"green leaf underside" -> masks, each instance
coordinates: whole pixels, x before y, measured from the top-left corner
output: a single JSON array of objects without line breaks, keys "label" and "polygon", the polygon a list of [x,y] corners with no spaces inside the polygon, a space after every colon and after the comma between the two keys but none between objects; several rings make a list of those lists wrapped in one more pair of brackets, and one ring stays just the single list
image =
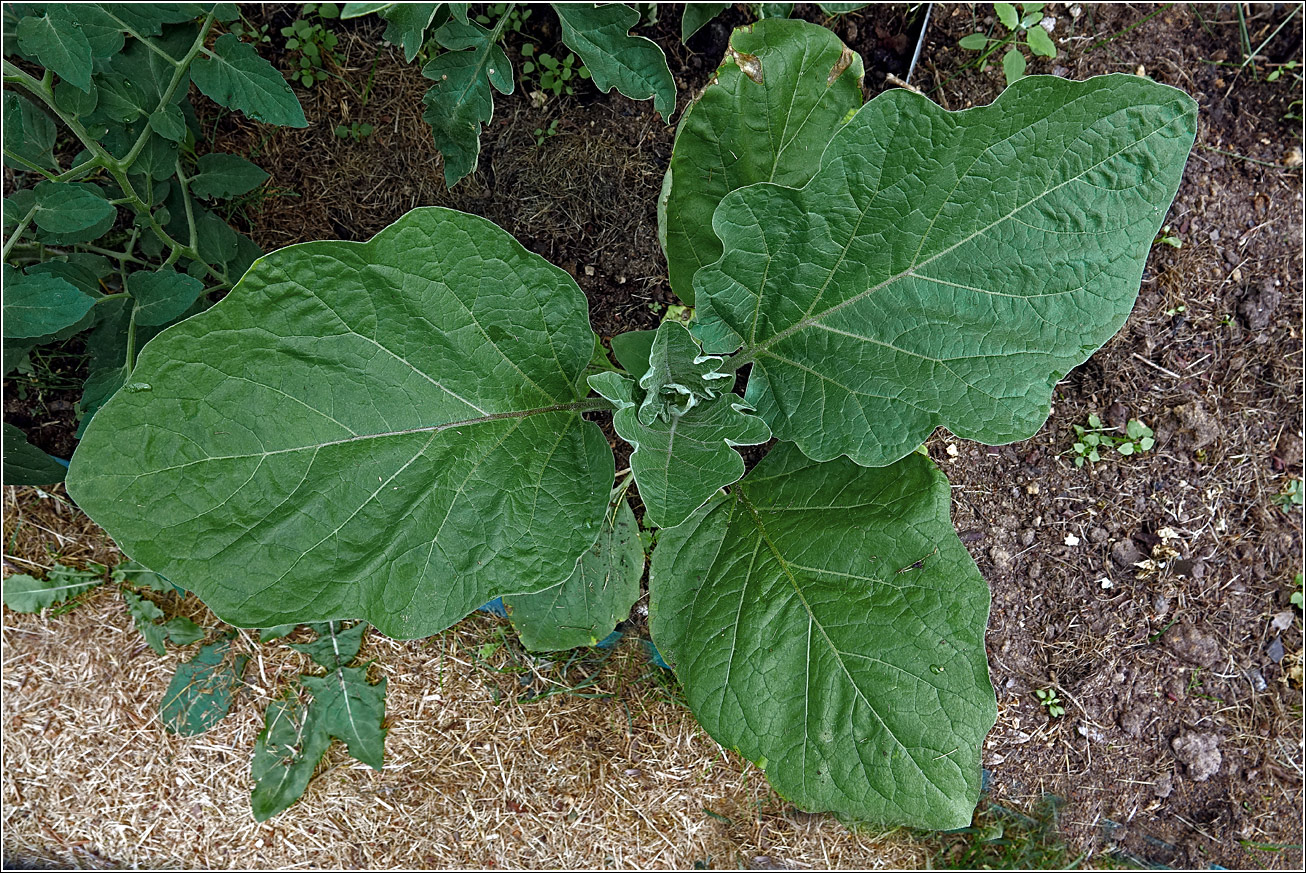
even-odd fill
[{"label": "green leaf underside", "polygon": [[968,825],[980,789],[980,744],[997,717],[983,643],[989,600],[987,586],[949,523],[949,483],[927,458],[915,453],[888,468],[861,468],[845,459],[821,463],[805,458],[790,444],[774,450],[729,496],[716,498],[681,526],[664,531],[654,553],[650,579],[650,628],[660,651],[675,670],[697,719],[717,741],[766,766],[771,786],[805,810],[832,810],[882,823],[942,829]]},{"label": "green leaf underside", "polygon": [[271,124],[295,127],[307,127],[307,122],[298,100],[280,72],[267,61],[259,56],[253,47],[231,34],[222,34],[214,45],[212,54],[197,60],[190,69],[192,79],[201,92],[222,106],[239,110],[252,119]]},{"label": "green leaf underside", "polygon": [[675,108],[676,92],[675,83],[661,48],[653,40],[628,34],[639,21],[639,12],[624,4],[614,3],[602,5],[583,3],[554,4],[561,25],[563,42],[580,57],[599,91],[609,93],[614,87],[623,95],[634,100],[653,98],[655,110],[667,121]]},{"label": "green leaf underside", "polygon": [[389,636],[409,639],[437,632],[496,595],[540,591],[571,576],[579,556],[598,539],[613,472],[613,457],[597,425],[583,420],[584,374],[593,346],[584,297],[573,280],[484,219],[434,207],[413,211],[366,243],[324,242],[293,246],[261,258],[219,304],[161,333],[141,351],[130,390],[119,391],[88,426],[69,473],[68,491],[128,554],[201,597],[223,620],[245,627],[363,617]]},{"label": "green leaf underside", "polygon": [[45,452],[29,443],[23,431],[6,421],[3,426],[3,473],[4,483],[10,485],[51,485],[64,480],[66,468]]},{"label": "green leaf underside", "polygon": [[178,667],[163,697],[160,712],[165,728],[171,733],[188,736],[201,734],[215,725],[230,711],[234,692],[239,685],[248,657],[240,656],[229,660],[227,656],[231,646],[230,641],[220,641],[203,646],[194,658]]},{"label": "green leaf underside", "polygon": [[698,305],[694,333],[709,354],[741,351],[734,364],[753,363],[745,397],[780,439],[795,441],[807,456],[824,460],[844,454],[864,465],[885,465],[913,450],[940,423],[961,436],[995,445],[1031,436],[1047,417],[1052,386],[1120,329],[1134,302],[1147,253],[1175,192],[1194,137],[1195,105],[1185,93],[1138,77],[1112,74],[1077,83],[1047,76],[1027,79],[1006,90],[992,106],[950,113],[908,90],[888,91],[866,105],[832,140],[811,183],[799,190],[761,183],[726,195],[712,220],[727,254],[695,275]]},{"label": "green leaf underside", "polygon": [[681,21],[681,41],[685,42],[705,25],[732,4],[726,3],[687,3],[684,8]]},{"label": "green leaf underside", "polygon": [[532,651],[555,651],[593,645],[611,633],[618,623],[629,616],[631,608],[640,595],[639,583],[644,571],[644,552],[639,537],[639,526],[624,496],[616,507],[610,507],[597,543],[582,556],[572,576],[562,583],[537,594],[504,597],[504,603],[525,647]]},{"label": "green leaf underside", "polygon": [[422,74],[435,82],[423,97],[426,108],[423,118],[431,127],[434,141],[443,158],[446,185],[451,187],[476,169],[479,155],[481,126],[493,117],[493,96],[491,85],[502,94],[511,94],[515,86],[510,63],[500,46],[490,40],[491,32],[473,22],[450,20],[436,30],[436,38],[448,51],[437,55],[422,69]]},{"label": "green leaf underside", "polygon": [[268,179],[269,174],[251,162],[239,156],[219,153],[202,155],[198,160],[198,173],[191,181],[191,190],[196,196],[210,199],[234,197],[247,193]]},{"label": "green leaf underside", "polygon": [[689,305],[694,305],[693,275],[699,268],[720,258],[722,245],[711,225],[711,216],[724,195],[737,188],[764,180],[796,188],[808,183],[819,167],[820,155],[844,119],[861,105],[862,60],[827,29],[801,20],[768,19],[733,32],[730,51],[718,71],[716,79],[684,113],[677,135],[659,214],[660,228],[673,291]]}]

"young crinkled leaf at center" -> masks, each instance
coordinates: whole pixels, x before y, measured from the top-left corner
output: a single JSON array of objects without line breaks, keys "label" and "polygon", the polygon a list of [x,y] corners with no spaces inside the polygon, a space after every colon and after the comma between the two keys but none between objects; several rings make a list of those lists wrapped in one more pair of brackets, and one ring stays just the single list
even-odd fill
[{"label": "young crinkled leaf at center", "polygon": [[653,340],[650,367],[638,383],[622,373],[608,372],[589,376],[590,387],[617,406],[613,416],[614,430],[636,449],[629,460],[646,512],[646,519],[662,528],[677,525],[708,500],[717,489],[736,481],[744,474],[744,462],[733,447],[762,444],[770,438],[770,430],[730,389],[734,380],[715,371],[719,358],[704,356],[682,324],[664,321]]},{"label": "young crinkled leaf at center", "polygon": [[780,439],[794,441],[809,457],[827,460],[843,454],[863,465],[885,465],[909,453],[940,423],[960,436],[996,445],[1031,436],[1048,416],[1052,386],[1118,331],[1135,301],[1146,257],[1178,185],[1195,133],[1196,104],[1181,91],[1135,76],[1111,75],[1079,83],[1048,76],[1021,79],[989,106],[949,113],[921,96],[901,89],[885,92],[864,106],[831,140],[815,177],[800,190],[762,182],[727,193],[712,218],[724,255],[695,273],[696,335],[709,355],[738,352],[732,366],[752,365],[745,397]]},{"label": "young crinkled leaf at center", "polygon": [[244,627],[363,617],[391,637],[410,638],[433,634],[499,594],[539,591],[567,578],[600,532],[613,473],[613,457],[598,426],[580,417],[592,405],[582,375],[594,349],[584,296],[573,280],[484,219],[438,208],[414,210],[367,243],[319,242],[294,246],[262,257],[220,303],[160,334],[142,350],[130,384],[96,413],[73,460],[67,487],[80,506],[110,533],[126,553],[201,597],[223,620]]}]

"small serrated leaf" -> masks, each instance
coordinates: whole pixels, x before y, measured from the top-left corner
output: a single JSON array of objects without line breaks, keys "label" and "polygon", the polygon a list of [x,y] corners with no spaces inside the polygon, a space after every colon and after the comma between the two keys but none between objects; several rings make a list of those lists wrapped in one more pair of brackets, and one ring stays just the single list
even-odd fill
[{"label": "small serrated leaf", "polygon": [[1026,60],[1017,47],[1013,46],[1003,55],[1002,65],[1007,85],[1010,86],[1023,77],[1027,66]]},{"label": "small serrated leaf", "polygon": [[287,696],[271,701],[265,713],[265,727],[257,737],[251,765],[251,776],[255,784],[251,797],[252,814],[256,821],[263,822],[292,805],[302,796],[318,764],[331,742],[330,734],[323,728],[314,708],[301,702],[292,691]]},{"label": "small serrated leaf", "polygon": [[7,264],[3,268],[4,291],[3,296],[3,335],[6,340],[41,337],[54,334],[65,328],[79,323],[94,306],[94,299],[60,276],[49,273],[34,272],[24,275]]},{"label": "small serrated leaf", "polygon": [[43,580],[27,574],[15,574],[3,579],[3,602],[6,607],[21,613],[35,613],[44,608],[61,603],[100,584],[103,580],[102,574],[94,571],[83,571],[57,564]]}]

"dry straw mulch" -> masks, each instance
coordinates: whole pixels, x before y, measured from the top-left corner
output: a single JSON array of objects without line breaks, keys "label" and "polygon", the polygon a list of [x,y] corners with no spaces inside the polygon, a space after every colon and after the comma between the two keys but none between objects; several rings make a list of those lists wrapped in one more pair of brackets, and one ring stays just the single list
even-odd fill
[{"label": "dry straw mulch", "polygon": [[[5,861],[84,867],[274,868],[515,867],[539,868],[652,867],[922,867],[929,853],[905,835],[850,831],[830,816],[800,814],[770,791],[763,776],[709,739],[631,638],[602,664],[596,685],[519,703],[521,690],[557,690],[594,672],[593,662],[564,671],[528,660],[494,618],[481,615],[427,640],[396,642],[370,632],[361,657],[374,660],[372,678],[389,680],[385,769],[375,772],[333,747],[300,804],[260,825],[249,815],[249,761],[265,707],[309,662],[280,643],[258,644],[251,632],[241,632],[237,645],[252,656],[233,713],[205,735],[185,739],[166,733],[156,712],[177,662],[192,655],[174,648],[162,659],[145,646],[116,591],[106,585],[64,615],[20,615],[5,611],[3,633],[3,845]],[[5,573],[38,571],[54,562],[116,561],[111,543],[60,495],[9,487],[4,493]],[[212,626],[214,618],[193,598],[165,600],[165,607]],[[500,673],[492,669],[524,665],[528,673]],[[485,642],[504,643],[481,659]]]}]

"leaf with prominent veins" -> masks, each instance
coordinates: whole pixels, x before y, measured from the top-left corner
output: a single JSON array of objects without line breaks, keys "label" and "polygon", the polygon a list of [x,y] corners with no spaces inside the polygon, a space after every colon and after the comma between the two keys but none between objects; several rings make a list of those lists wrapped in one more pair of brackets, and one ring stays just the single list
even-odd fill
[{"label": "leaf with prominent veins", "polygon": [[927,458],[917,453],[883,469],[859,467],[846,459],[818,463],[781,443],[727,496],[717,497],[676,528],[663,531],[653,556],[650,578],[650,628],[657,646],[682,682],[691,710],[714,739],[764,767],[779,794],[810,811],[831,810],[885,824],[944,829],[967,825],[980,790],[980,744],[997,716],[983,645],[989,598],[987,586],[949,523],[949,483]]},{"label": "leaf with prominent veins", "polygon": [[740,352],[732,364],[752,364],[745,398],[781,439],[794,441],[810,458],[829,459],[843,454],[864,465],[886,465],[910,452],[940,423],[958,435],[995,445],[1031,436],[1048,416],[1052,386],[1119,330],[1134,303],[1147,253],[1175,193],[1195,134],[1196,103],[1176,89],[1133,76],[1113,75],[1076,83],[1048,76],[1021,79],[990,106],[952,113],[905,89],[885,92],[862,108],[832,139],[816,176],[802,190],[761,183],[726,194],[712,220],[726,254],[695,274],[697,321],[693,331],[709,354]]},{"label": "leaf with prominent veins", "polygon": [[599,534],[613,473],[613,457],[598,426],[579,417],[601,401],[587,401],[583,375],[594,345],[583,295],[573,281],[484,219],[438,208],[415,209],[367,243],[325,242],[296,245],[261,258],[222,302],[162,333],[144,348],[128,385],[100,410],[86,432],[69,474],[69,493],[135,558],[195,593],[228,622],[245,627],[363,617],[391,637],[410,638],[433,634],[499,594],[538,591],[567,578]]}]

